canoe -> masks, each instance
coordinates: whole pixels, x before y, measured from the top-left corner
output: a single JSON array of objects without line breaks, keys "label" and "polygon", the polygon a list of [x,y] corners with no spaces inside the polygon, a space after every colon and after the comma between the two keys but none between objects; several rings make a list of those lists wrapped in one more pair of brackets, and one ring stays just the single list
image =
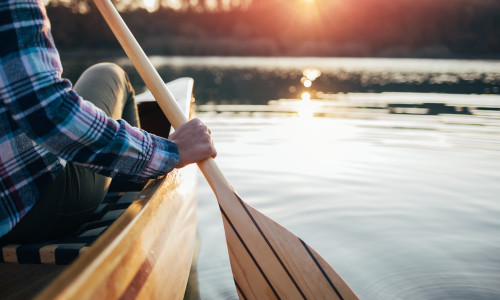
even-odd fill
[{"label": "canoe", "polygon": [[[164,299],[181,299],[185,293],[196,244],[197,208],[196,185],[196,166],[189,166],[182,169],[173,171],[160,179],[149,181],[140,192],[133,194],[135,198],[123,212],[90,246],[81,248],[79,257],[67,266],[48,264],[17,264],[5,262],[0,263],[0,298],[67,299],[115,299],[119,298]],[[157,106],[150,93],[143,93],[136,97],[138,103],[142,127],[156,135],[167,136],[170,130],[170,125]],[[191,113],[193,79],[181,78],[166,84],[187,116]],[[3,261],[9,261],[8,248],[2,248]],[[19,249],[17,245],[13,245],[11,249]]]}]

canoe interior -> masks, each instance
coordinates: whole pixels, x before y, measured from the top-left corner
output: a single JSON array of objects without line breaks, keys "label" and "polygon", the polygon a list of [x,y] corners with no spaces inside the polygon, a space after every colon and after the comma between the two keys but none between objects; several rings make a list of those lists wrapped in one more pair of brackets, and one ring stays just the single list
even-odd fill
[{"label": "canoe interior", "polygon": [[[196,193],[196,166],[190,166],[179,170],[175,170],[166,176],[148,183],[136,199],[125,211],[92,245],[88,250],[69,266],[45,264],[22,264],[0,263],[0,299],[25,299],[29,298],[44,299],[92,299],[141,298],[155,299],[182,298],[186,287],[196,243],[197,198]],[[170,124],[155,102],[141,101],[138,105],[142,128],[156,135],[167,137],[171,129]],[[183,101],[186,113],[190,113],[191,99],[192,79],[183,78],[168,84],[177,100]]]},{"label": "canoe interior", "polygon": [[159,106],[156,102],[143,102],[138,104],[140,115],[140,122],[141,128],[147,131],[156,135],[164,137],[168,137],[171,129],[171,125],[168,120],[162,112]]}]

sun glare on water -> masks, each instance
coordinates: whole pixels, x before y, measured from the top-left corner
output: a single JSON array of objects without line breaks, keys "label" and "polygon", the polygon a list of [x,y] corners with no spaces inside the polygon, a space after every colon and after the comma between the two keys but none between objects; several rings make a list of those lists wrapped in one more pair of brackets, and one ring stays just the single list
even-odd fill
[{"label": "sun glare on water", "polygon": [[313,109],[311,101],[311,95],[309,92],[305,92],[301,94],[301,101],[299,102],[298,111],[297,111],[299,116],[303,118],[309,118],[313,116]]}]

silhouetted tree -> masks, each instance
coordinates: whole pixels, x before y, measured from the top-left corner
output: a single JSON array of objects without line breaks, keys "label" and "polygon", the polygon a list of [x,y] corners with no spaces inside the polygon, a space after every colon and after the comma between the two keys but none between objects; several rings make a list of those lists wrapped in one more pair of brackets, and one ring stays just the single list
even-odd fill
[{"label": "silhouetted tree", "polygon": [[200,10],[204,12],[207,10],[206,1],[204,0],[198,0],[198,5]]},{"label": "silhouetted tree", "polygon": [[217,5],[217,9],[220,10],[218,11],[223,10],[223,1],[221,0],[218,0],[216,1]]}]

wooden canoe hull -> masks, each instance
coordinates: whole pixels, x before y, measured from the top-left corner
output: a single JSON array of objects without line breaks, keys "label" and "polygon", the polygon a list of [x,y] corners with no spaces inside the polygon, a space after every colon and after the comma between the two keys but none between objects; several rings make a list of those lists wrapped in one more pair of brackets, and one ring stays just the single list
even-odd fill
[{"label": "wooden canoe hull", "polygon": [[174,171],[162,179],[149,183],[139,197],[109,229],[94,243],[90,249],[71,265],[40,294],[36,299],[115,299],[119,298],[166,299],[180,299],[184,296],[195,246],[197,198],[195,196],[196,169],[188,167],[178,171]]}]

